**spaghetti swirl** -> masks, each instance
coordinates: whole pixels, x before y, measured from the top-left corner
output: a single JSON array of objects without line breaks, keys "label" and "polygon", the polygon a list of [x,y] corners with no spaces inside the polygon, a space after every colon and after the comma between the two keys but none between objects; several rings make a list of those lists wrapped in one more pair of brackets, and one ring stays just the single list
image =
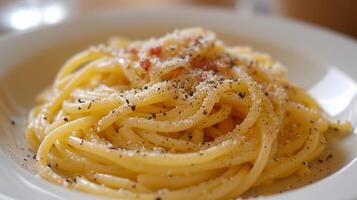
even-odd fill
[{"label": "spaghetti swirl", "polygon": [[252,187],[292,175],[319,156],[326,144],[324,133],[332,128],[342,133],[351,131],[351,125],[347,123],[335,123],[327,119],[318,105],[306,92],[284,79],[285,69],[267,55],[253,51],[245,47],[229,47],[215,37],[215,33],[199,28],[192,28],[175,31],[160,38],[133,42],[120,38],[114,38],[108,44],[92,47],[76,55],[65,63],[57,75],[53,85],[38,97],[38,104],[30,113],[26,136],[28,142],[37,153],[38,173],[44,178],[57,184],[94,194],[126,199],[230,199],[239,196]]}]

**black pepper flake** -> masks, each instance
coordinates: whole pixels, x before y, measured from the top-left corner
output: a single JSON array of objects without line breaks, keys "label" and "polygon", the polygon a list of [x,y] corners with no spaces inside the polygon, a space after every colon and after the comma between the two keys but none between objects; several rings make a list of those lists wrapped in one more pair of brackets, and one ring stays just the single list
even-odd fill
[{"label": "black pepper flake", "polygon": [[321,163],[325,162],[321,159],[318,159],[319,164],[320,163]]},{"label": "black pepper flake", "polygon": [[92,106],[92,102],[90,102],[87,108],[89,110],[91,107]]},{"label": "black pepper flake", "polygon": [[203,112],[204,115],[207,115],[208,113],[205,109]]},{"label": "black pepper flake", "polygon": [[78,107],[78,110],[81,110],[81,107]]},{"label": "black pepper flake", "polygon": [[333,156],[332,154],[331,154],[329,154],[326,159],[326,161],[334,157]]},{"label": "black pepper flake", "polygon": [[241,96],[239,97],[243,99],[246,95],[245,92],[238,92],[238,95]]},{"label": "black pepper flake", "polygon": [[156,114],[155,113],[151,113],[152,117],[155,118],[156,118]]},{"label": "black pepper flake", "polygon": [[127,99],[125,99],[126,103],[129,104],[129,100]]},{"label": "black pepper flake", "polygon": [[68,118],[66,117],[62,119],[65,121],[68,122]]},{"label": "black pepper flake", "polygon": [[52,167],[49,163],[47,166],[51,168]]},{"label": "black pepper flake", "polygon": [[14,125],[16,124],[14,120],[11,120],[11,124]]},{"label": "black pepper flake", "polygon": [[79,104],[80,103],[83,103],[86,102],[80,99],[78,99]]},{"label": "black pepper flake", "polygon": [[155,200],[161,200],[161,197],[156,197]]},{"label": "black pepper flake", "polygon": [[26,158],[22,159],[27,162],[27,159]]},{"label": "black pepper flake", "polygon": [[143,89],[146,89],[144,90],[148,89],[148,86],[144,86]]},{"label": "black pepper flake", "polygon": [[132,105],[131,108],[132,111],[135,111],[136,110],[136,106],[134,105]]},{"label": "black pepper flake", "polygon": [[269,93],[267,92],[265,92],[265,96],[269,96]]}]

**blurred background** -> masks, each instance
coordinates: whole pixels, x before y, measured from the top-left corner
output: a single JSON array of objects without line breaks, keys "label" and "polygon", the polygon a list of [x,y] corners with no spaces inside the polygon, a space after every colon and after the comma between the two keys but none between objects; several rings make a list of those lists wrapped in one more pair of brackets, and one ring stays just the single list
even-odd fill
[{"label": "blurred background", "polygon": [[357,0],[0,0],[0,35],[28,29],[34,27],[58,23],[67,20],[71,18],[109,9],[126,9],[132,7],[146,7],[169,6],[187,5],[196,6],[214,6],[226,9],[235,12],[239,15],[272,15],[282,17],[289,17],[304,21],[328,28],[348,35],[357,39]]}]

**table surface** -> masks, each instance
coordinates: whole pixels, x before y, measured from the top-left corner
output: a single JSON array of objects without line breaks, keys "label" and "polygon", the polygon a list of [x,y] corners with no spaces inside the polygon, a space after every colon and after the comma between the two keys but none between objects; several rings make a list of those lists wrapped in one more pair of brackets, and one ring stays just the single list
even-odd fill
[{"label": "table surface", "polygon": [[[118,8],[123,9],[131,7],[170,6],[184,5],[205,6],[215,6],[235,11],[240,14],[251,15],[276,15],[284,17],[292,17],[307,21],[320,25],[331,28],[351,36],[357,39],[357,13],[352,9],[347,8],[357,4],[357,1],[351,0],[338,1],[336,0],[315,0],[319,3],[309,3],[310,1],[304,0],[304,4],[299,3],[301,0],[292,0],[288,1],[278,0],[149,0],[107,0],[103,1],[93,0],[0,0],[0,35],[28,29],[34,27],[57,23],[74,17],[108,9]],[[346,17],[336,18],[334,13],[329,16],[325,16],[329,9],[334,9],[339,13],[346,11]],[[316,16],[307,16],[306,5],[310,10],[316,14]],[[318,7],[317,13],[309,7]],[[313,18],[318,16],[322,19],[317,20]]]}]

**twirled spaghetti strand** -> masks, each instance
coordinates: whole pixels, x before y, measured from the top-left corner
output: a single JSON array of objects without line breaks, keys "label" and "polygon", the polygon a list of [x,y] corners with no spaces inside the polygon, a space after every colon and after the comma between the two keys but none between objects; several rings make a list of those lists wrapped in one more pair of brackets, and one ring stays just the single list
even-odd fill
[{"label": "twirled spaghetti strand", "polygon": [[316,103],[306,92],[284,80],[284,69],[267,55],[254,52],[246,48],[225,46],[212,32],[196,28],[176,31],[161,38],[146,41],[124,42],[119,39],[114,40],[107,46],[102,45],[88,49],[67,61],[57,75],[53,86],[40,95],[37,106],[31,111],[26,136],[28,141],[37,153],[36,159],[40,175],[49,181],[90,193],[125,199],[230,199],[241,195],[252,187],[294,174],[307,163],[315,159],[324,149],[326,142],[323,134],[331,127],[340,132],[347,132],[351,130],[351,124],[334,123],[328,120]]}]

